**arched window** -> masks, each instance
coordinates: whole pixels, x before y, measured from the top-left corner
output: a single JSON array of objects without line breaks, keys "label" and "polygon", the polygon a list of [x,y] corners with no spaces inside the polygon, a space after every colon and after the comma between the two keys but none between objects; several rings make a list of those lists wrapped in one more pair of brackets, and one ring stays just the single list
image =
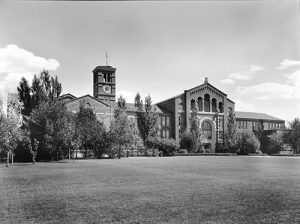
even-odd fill
[{"label": "arched window", "polygon": [[203,101],[202,97],[198,97],[198,109],[199,111],[203,111]]},{"label": "arched window", "polygon": [[228,107],[229,116],[230,115],[234,112],[233,111],[231,107],[230,107]]},{"label": "arched window", "polygon": [[219,111],[220,113],[224,113],[224,107],[222,102],[219,102]]},{"label": "arched window", "polygon": [[217,112],[217,102],[215,98],[213,98],[212,101],[212,112]]},{"label": "arched window", "polygon": [[196,104],[194,99],[192,99],[191,102],[191,110],[194,111],[196,107]]},{"label": "arched window", "polygon": [[204,97],[204,111],[206,112],[210,112],[210,95],[209,94],[205,94]]},{"label": "arched window", "polygon": [[207,121],[203,121],[205,122],[202,122],[201,129],[202,127],[202,136],[207,139],[211,139],[212,137],[212,128],[211,124]]}]

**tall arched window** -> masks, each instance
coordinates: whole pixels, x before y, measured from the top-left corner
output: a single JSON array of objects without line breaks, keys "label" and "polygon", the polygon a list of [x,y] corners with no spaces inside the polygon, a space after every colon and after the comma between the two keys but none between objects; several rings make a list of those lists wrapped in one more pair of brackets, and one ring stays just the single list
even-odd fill
[{"label": "tall arched window", "polygon": [[222,102],[219,102],[219,111],[220,113],[224,113],[224,107]]},{"label": "tall arched window", "polygon": [[203,111],[203,101],[202,97],[198,97],[198,109],[199,111]]},{"label": "tall arched window", "polygon": [[212,128],[211,124],[207,121],[203,121],[205,122],[202,122],[201,129],[202,127],[202,136],[207,139],[211,139],[212,137]]},{"label": "tall arched window", "polygon": [[196,107],[196,104],[194,99],[192,99],[191,102],[191,110],[194,111]]},{"label": "tall arched window", "polygon": [[229,116],[230,115],[234,112],[233,111],[231,107],[230,107],[228,107]]},{"label": "tall arched window", "polygon": [[204,97],[204,111],[206,112],[210,112],[210,95],[209,94],[205,94]]},{"label": "tall arched window", "polygon": [[217,101],[214,97],[212,100],[212,112],[217,112]]}]

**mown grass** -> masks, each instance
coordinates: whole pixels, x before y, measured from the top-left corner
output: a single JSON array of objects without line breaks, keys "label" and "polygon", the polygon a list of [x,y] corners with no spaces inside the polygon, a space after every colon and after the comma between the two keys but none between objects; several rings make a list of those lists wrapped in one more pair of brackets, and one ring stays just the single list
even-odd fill
[{"label": "mown grass", "polygon": [[30,164],[19,164],[6,168],[4,164],[0,164],[0,223],[300,223],[300,158],[254,157],[172,157],[168,158],[130,158],[110,160],[90,160],[70,161]]}]

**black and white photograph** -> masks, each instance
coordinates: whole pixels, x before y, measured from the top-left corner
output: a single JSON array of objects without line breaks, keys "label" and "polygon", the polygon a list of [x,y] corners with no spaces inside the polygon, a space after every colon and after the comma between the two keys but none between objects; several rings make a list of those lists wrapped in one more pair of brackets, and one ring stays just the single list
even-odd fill
[{"label": "black and white photograph", "polygon": [[114,1],[54,0],[0,0],[0,224],[94,224],[99,223],[140,224],[207,224],[300,223],[300,0],[192,0],[141,1],[137,0]]}]

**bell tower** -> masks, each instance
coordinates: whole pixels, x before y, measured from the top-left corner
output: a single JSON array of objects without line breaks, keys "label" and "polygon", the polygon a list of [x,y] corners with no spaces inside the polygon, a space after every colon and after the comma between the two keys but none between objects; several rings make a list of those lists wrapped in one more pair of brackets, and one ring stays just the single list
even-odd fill
[{"label": "bell tower", "polygon": [[116,68],[107,65],[105,66],[97,66],[93,71],[93,87],[94,97],[98,99],[107,103],[115,102],[116,100]]}]

